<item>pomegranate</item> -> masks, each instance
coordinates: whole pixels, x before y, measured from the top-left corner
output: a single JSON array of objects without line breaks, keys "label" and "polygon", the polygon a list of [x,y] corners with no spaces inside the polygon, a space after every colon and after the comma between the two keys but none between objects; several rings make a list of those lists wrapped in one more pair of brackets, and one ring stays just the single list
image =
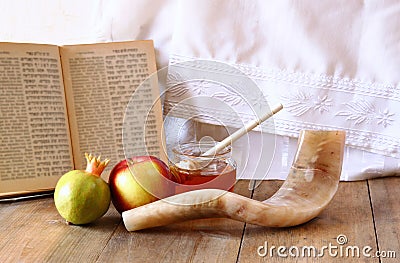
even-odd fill
[{"label": "pomegranate", "polygon": [[100,162],[100,157],[95,157],[90,154],[85,154],[87,162],[86,170],[74,170],[66,173],[59,179],[55,187],[54,198],[55,205],[60,215],[70,224],[80,225],[90,223],[103,216],[109,209],[111,198],[110,190],[108,184],[101,178],[101,174],[110,161],[108,159]]}]

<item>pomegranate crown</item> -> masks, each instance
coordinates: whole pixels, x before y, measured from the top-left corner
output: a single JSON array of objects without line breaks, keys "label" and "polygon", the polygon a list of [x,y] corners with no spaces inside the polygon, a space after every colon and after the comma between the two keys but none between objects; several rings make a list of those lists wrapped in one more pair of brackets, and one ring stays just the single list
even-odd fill
[{"label": "pomegranate crown", "polygon": [[105,159],[104,161],[101,161],[100,158],[102,156],[96,157],[91,154],[85,153],[85,155],[87,163],[86,170],[84,171],[91,173],[95,175],[100,176],[103,171],[106,167],[110,161],[109,159]]}]

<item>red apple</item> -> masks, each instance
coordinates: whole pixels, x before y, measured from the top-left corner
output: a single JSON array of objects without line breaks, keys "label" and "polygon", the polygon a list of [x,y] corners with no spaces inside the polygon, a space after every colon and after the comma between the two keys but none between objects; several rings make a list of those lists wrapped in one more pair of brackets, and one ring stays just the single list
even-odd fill
[{"label": "red apple", "polygon": [[119,162],[112,170],[109,177],[109,184],[111,192],[112,202],[119,213],[149,203],[174,194],[175,188],[175,183],[180,182],[170,172],[167,165],[161,160],[153,156],[138,156],[130,159]]}]

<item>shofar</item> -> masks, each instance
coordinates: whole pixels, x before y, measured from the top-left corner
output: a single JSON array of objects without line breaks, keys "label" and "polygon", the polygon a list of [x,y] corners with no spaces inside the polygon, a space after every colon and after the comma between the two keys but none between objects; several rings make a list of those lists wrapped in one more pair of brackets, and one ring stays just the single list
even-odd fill
[{"label": "shofar", "polygon": [[122,213],[123,221],[127,230],[132,231],[195,219],[208,218],[228,218],[256,225],[272,227],[287,227],[302,224],[316,217],[331,201],[337,190],[342,167],[345,138],[345,131],[325,131],[307,130],[300,133],[297,152],[288,176],[280,189],[270,198],[261,202],[233,193],[222,190],[212,189],[205,189],[188,192],[169,197]]}]

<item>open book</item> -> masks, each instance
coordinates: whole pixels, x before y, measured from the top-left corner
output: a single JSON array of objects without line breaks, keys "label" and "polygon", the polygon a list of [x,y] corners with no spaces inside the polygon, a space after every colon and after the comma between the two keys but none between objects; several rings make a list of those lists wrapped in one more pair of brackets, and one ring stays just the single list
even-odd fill
[{"label": "open book", "polygon": [[[122,141],[122,132],[126,107],[136,89],[152,74],[156,73],[155,56],[153,42],[148,40],[123,42],[62,46],[38,44],[8,43],[0,43],[0,132],[1,136],[0,147],[0,197],[5,197],[53,190],[60,176],[73,169],[85,169],[85,151],[112,160],[102,176],[107,177],[109,172],[116,163],[125,158],[123,145],[128,145],[136,155],[150,154],[165,158],[162,148],[162,111],[156,78],[151,81],[148,88],[141,89],[143,99],[135,101],[135,115],[145,114],[151,106],[151,111],[144,117],[150,123],[145,130],[153,135],[146,139],[146,143],[142,140],[144,131],[139,121],[137,127],[129,127],[137,132],[130,137],[132,142]],[[131,126],[135,126],[135,122],[130,122]]]}]

